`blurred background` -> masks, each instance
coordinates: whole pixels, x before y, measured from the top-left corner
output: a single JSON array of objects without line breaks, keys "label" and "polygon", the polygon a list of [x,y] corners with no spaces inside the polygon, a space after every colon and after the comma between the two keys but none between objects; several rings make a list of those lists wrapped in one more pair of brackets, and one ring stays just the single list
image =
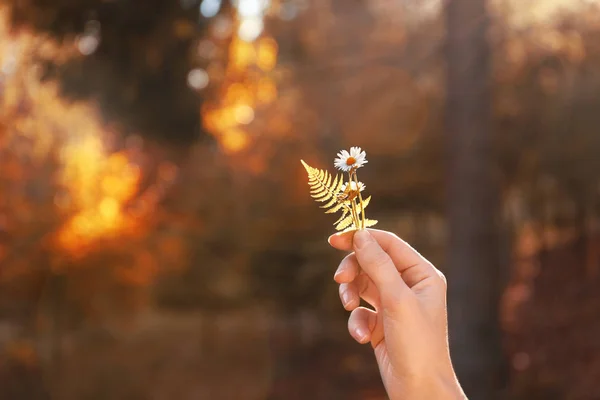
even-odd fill
[{"label": "blurred background", "polygon": [[600,399],[600,134],[600,1],[594,0],[240,0],[0,0],[0,400],[316,399],[373,400],[386,398],[370,347],[357,345],[347,334],[346,319],[332,276],[343,254],[326,245],[336,217],[324,214],[310,198],[306,174],[299,160],[332,171],[336,152],[361,145],[370,161],[360,174],[372,199],[369,216],[380,221],[377,228],[395,231],[444,271],[449,280],[450,334],[453,358],[469,399]]}]

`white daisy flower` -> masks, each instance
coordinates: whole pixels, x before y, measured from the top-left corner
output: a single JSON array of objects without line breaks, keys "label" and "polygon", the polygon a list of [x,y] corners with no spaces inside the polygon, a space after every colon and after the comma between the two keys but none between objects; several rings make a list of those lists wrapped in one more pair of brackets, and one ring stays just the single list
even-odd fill
[{"label": "white daisy flower", "polygon": [[[358,185],[357,185],[355,181],[351,181],[350,183],[350,187],[349,191],[355,192],[359,191],[362,192],[366,187],[366,185],[361,182],[358,182]],[[344,183],[341,188],[342,193],[343,192],[346,192],[347,186],[348,188],[348,183]],[[358,187],[358,191],[357,188],[357,186]]]},{"label": "white daisy flower", "polygon": [[344,183],[341,187],[341,189],[338,195],[338,199],[346,201],[347,200],[351,201],[359,195],[359,192],[361,192],[367,187],[362,182],[358,182],[358,186],[355,181],[351,181],[348,188],[348,183]]},{"label": "white daisy flower", "polygon": [[340,170],[346,172],[350,171],[350,170],[362,167],[363,165],[367,163],[366,156],[366,152],[362,151],[360,147],[351,147],[350,152],[343,150],[337,154],[338,157],[334,161],[334,166]]}]

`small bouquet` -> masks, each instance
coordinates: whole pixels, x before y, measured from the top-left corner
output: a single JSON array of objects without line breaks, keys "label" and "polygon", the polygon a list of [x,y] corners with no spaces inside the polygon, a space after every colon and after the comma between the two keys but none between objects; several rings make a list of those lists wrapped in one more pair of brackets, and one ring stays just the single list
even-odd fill
[{"label": "small bouquet", "polygon": [[328,210],[324,213],[342,212],[341,216],[334,224],[336,230],[344,232],[374,226],[378,221],[365,218],[365,210],[370,201],[371,195],[363,200],[362,193],[367,186],[359,181],[357,175],[357,170],[367,164],[366,153],[359,147],[352,147],[350,151],[342,150],[334,161],[334,165],[338,170],[348,173],[348,180],[344,182],[344,174],[339,174],[334,177],[327,171],[311,167],[301,159],[301,162],[308,174],[309,183],[311,196],[318,202],[327,202],[320,207]]}]

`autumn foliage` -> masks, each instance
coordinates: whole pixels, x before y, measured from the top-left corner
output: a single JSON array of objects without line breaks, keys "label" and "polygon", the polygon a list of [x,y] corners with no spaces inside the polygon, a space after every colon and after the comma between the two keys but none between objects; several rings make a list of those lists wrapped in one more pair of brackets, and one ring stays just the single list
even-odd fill
[{"label": "autumn foliage", "polygon": [[[331,277],[339,258],[324,241],[335,230],[307,194],[306,173],[297,161],[308,156],[316,169],[332,169],[332,154],[354,145],[368,149],[369,165],[361,175],[374,199],[368,215],[414,244],[427,257],[444,269],[445,242],[443,136],[444,31],[439,9],[381,1],[273,2],[264,15],[264,31],[252,42],[234,36],[241,19],[234,7],[226,4],[215,18],[198,18],[198,7],[183,7],[188,2],[29,2],[0,1],[0,322],[11,328],[0,331],[0,384],[11,382],[14,398],[43,398],[44,390],[67,400],[104,392],[108,398],[146,398],[150,390],[160,398],[210,395],[212,399],[241,398],[224,378],[232,373],[257,398],[384,398],[370,353],[351,344]],[[494,171],[500,183],[507,288],[501,306],[511,399],[596,398],[599,367],[592,357],[597,329],[596,314],[599,257],[597,251],[599,157],[600,59],[598,6],[586,1],[558,14],[540,5],[523,10],[514,1],[490,1],[492,15]],[[576,356],[555,350],[559,347],[578,349]],[[562,377],[560,368],[574,372]]]}]

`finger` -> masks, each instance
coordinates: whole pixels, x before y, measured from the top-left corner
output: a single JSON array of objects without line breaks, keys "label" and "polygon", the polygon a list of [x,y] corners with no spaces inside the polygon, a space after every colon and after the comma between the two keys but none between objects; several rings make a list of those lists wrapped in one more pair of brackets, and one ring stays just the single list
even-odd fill
[{"label": "finger", "polygon": [[391,301],[398,301],[398,295],[409,290],[398,271],[391,258],[381,247],[372,235],[366,230],[358,230],[354,236],[353,245],[358,262],[364,272],[368,275],[379,291],[381,299],[384,303],[387,299]]},{"label": "finger", "polygon": [[376,286],[367,274],[362,273],[355,279],[354,283],[358,290],[358,294],[361,298],[367,302],[377,310],[380,306],[380,296]]},{"label": "finger", "polygon": [[[443,279],[441,273],[430,262],[407,243],[393,233],[374,229],[367,229],[376,240],[384,251],[388,253],[394,264],[409,287],[411,287],[428,278]],[[353,251],[353,238],[354,232],[350,231],[345,233],[331,235],[328,240],[331,246],[340,250]]]},{"label": "finger", "polygon": [[358,342],[362,344],[370,342],[374,349],[384,339],[383,323],[381,317],[377,312],[360,306],[351,312],[348,322],[348,329],[351,336]]},{"label": "finger", "polygon": [[[346,232],[338,233],[330,235],[328,239],[328,243],[333,247],[339,250],[346,251],[352,251],[352,240],[353,236],[356,231],[350,231]],[[373,233],[374,229],[367,229]]]},{"label": "finger", "polygon": [[344,258],[341,262],[339,266],[334,275],[334,280],[338,283],[347,283],[351,282],[359,275],[360,269],[355,253],[351,253]]},{"label": "finger", "polygon": [[359,306],[361,298],[367,302],[377,310],[380,306],[380,300],[379,293],[376,287],[367,274],[360,274],[355,280],[349,283],[344,283],[340,284],[339,291],[340,298],[343,305],[346,310],[351,311]]},{"label": "finger", "polygon": [[[367,230],[377,241],[384,251],[388,252],[399,269],[403,269],[419,263],[429,262],[407,243],[391,232],[368,228]],[[353,251],[353,240],[354,234],[359,231],[351,231],[332,235],[327,239],[331,246],[340,250],[349,251]]]},{"label": "finger", "polygon": [[343,306],[346,310],[351,311],[358,307],[360,304],[359,290],[357,288],[355,282],[345,283],[340,284],[339,289],[339,295]]}]

